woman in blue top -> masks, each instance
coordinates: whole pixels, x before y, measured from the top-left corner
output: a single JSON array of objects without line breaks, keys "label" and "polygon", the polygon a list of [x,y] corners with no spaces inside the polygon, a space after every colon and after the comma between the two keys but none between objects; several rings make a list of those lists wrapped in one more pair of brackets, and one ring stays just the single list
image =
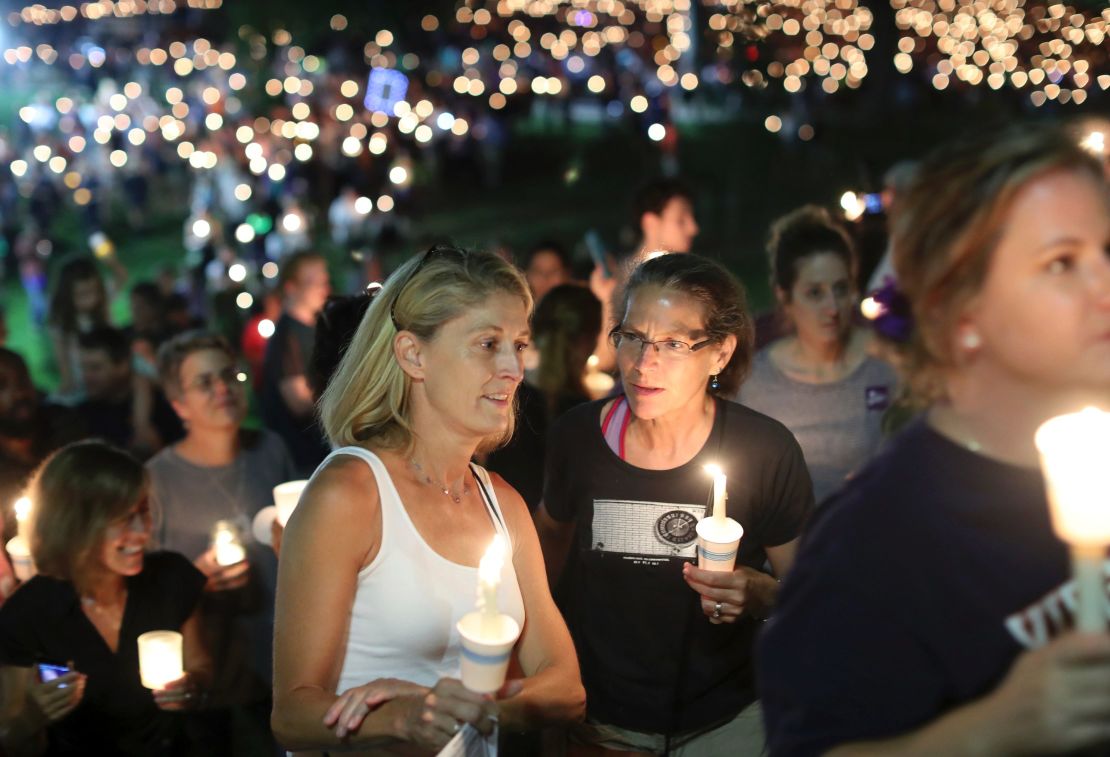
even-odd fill
[{"label": "woman in blue top", "polygon": [[1100,166],[1058,130],[1024,124],[1011,132],[986,134],[950,145],[925,161],[894,228],[894,264],[917,325],[905,357],[910,385],[928,407],[923,420],[905,429],[873,463],[823,506],[805,537],[776,613],[761,638],[758,657],[760,686],[772,755],[1047,754],[1110,746],[1110,634],[1074,634],[1068,549],[1053,533],[1033,435],[1045,419],[1110,397],[1110,194]]}]

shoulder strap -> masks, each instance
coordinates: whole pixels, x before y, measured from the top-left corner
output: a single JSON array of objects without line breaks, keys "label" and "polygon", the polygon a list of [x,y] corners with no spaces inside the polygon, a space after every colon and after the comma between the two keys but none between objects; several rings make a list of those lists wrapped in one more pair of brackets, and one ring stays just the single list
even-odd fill
[{"label": "shoulder strap", "polygon": [[481,492],[483,499],[491,518],[499,529],[505,536],[508,540],[508,530],[499,509],[494,503],[492,493],[487,486],[483,475],[484,471],[471,462],[471,470]]}]

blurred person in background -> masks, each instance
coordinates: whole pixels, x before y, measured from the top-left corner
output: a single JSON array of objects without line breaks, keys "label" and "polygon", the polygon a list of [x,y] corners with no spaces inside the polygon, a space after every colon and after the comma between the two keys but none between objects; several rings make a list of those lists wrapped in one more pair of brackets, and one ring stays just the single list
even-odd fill
[{"label": "blurred person in background", "polygon": [[539,303],[533,317],[533,343],[538,355],[537,368],[526,373],[526,380],[518,390],[518,421],[508,444],[490,453],[483,465],[501,476],[520,493],[531,511],[538,507],[542,495],[547,433],[551,423],[571,407],[590,400],[591,396],[584,383],[588,361],[601,325],[601,305],[586,286],[578,284],[562,284],[551,289]]},{"label": "blurred person in background", "polygon": [[540,302],[549,290],[571,280],[571,265],[569,256],[562,246],[554,242],[547,241],[536,245],[526,254],[522,267],[536,303]]},{"label": "blurred person in background", "polygon": [[[273,549],[250,538],[254,515],[272,503],[272,488],[297,477],[281,437],[266,429],[252,431],[241,428],[247,412],[246,392],[231,350],[222,337],[202,332],[189,332],[168,341],[159,352],[159,369],[164,390],[187,431],[184,439],[162,450],[146,464],[151,482],[151,500],[159,519],[156,535],[159,546],[185,555],[208,578],[202,604],[202,629],[215,669],[206,721],[214,738],[210,754],[272,755],[276,747],[269,729],[274,599],[277,565]],[[245,548],[245,560],[232,565],[219,565],[212,547],[212,530],[219,520],[233,523]]]},{"label": "blurred person in background", "polygon": [[[58,272],[50,302],[48,320],[53,356],[59,372],[60,382],[57,393],[60,398],[78,401],[84,396],[84,384],[79,357],[78,337],[82,334],[112,325],[109,313],[110,297],[109,290],[93,258],[82,256],[68,260]],[[125,274],[120,268],[113,268],[121,284]]]},{"label": "blurred person in background", "polygon": [[313,349],[316,320],[330,293],[330,281],[325,259],[317,253],[295,253],[283,261],[278,281],[283,300],[282,313],[267,344],[263,367],[261,406],[263,422],[284,440],[301,475],[308,476],[328,452],[314,417],[314,397],[308,381],[308,368]]},{"label": "blurred person in background", "polygon": [[172,408],[154,382],[134,370],[130,341],[123,330],[102,326],[79,336],[79,364],[85,384],[86,399],[74,408],[83,423],[86,435],[104,439],[131,452],[141,459],[146,459],[167,444],[183,437],[183,428]]},{"label": "blurred person in background", "polygon": [[737,401],[784,423],[794,434],[802,447],[818,503],[838,488],[844,480],[872,457],[882,443],[882,417],[897,393],[898,378],[892,366],[869,354],[870,332],[855,325],[859,298],[856,282],[857,258],[850,238],[822,207],[804,206],[774,221],[768,246],[772,285],[781,313],[792,333],[756,353],[750,375],[737,394]]},{"label": "blurred person in background", "polygon": [[[197,608],[206,578],[183,557],[173,552],[146,552],[152,524],[147,478],[141,464],[123,451],[96,440],[71,444],[54,453],[37,472],[27,493],[33,502],[30,525],[31,552],[39,574],[18,588],[0,609],[0,746],[9,754],[86,755],[92,752],[130,756],[191,755],[183,712],[201,706],[212,669],[200,638]],[[137,637],[151,630],[178,630],[184,635],[184,676],[153,692],[141,685]],[[69,671],[52,680],[43,679],[38,667],[42,662],[65,667]]]}]

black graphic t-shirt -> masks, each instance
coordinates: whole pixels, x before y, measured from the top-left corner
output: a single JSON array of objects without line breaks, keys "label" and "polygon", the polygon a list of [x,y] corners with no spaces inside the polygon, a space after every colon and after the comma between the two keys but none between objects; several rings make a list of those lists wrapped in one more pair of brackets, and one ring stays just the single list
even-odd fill
[{"label": "black graphic t-shirt", "polygon": [[671,470],[646,470],[622,461],[607,445],[599,428],[603,400],[573,408],[555,423],[549,440],[543,504],[553,519],[576,522],[575,540],[560,589],[560,600],[579,655],[590,717],[608,724],[651,733],[679,733],[703,728],[735,715],[756,698],[751,665],[752,643],[760,622],[746,617],[733,624],[712,625],[701,611],[698,595],[682,580],[682,562],[695,560],[696,526],[711,502],[712,480],[703,467],[710,462],[720,465],[727,477],[728,515],[744,527],[737,562],[758,570],[766,563],[765,547],[782,545],[797,537],[814,504],[810,480],[800,448],[791,433],[778,422],[735,403],[717,400],[713,429],[705,446],[689,463]]},{"label": "black graphic t-shirt", "polygon": [[1072,625],[1074,598],[1067,549],[1052,529],[1043,478],[1038,471],[999,463],[958,446],[919,421],[901,433],[884,453],[823,506],[803,538],[799,554],[759,645],[757,658],[759,685],[773,755],[815,755],[846,742],[894,737],[927,724],[948,710],[993,691],[1022,650],[1038,648]]}]

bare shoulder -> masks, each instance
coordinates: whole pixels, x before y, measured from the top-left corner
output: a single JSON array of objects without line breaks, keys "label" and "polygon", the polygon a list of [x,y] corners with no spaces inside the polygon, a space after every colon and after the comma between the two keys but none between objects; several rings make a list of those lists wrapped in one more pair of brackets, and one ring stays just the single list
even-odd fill
[{"label": "bare shoulder", "polygon": [[317,472],[304,491],[290,524],[294,525],[297,520],[309,520],[316,523],[341,519],[347,522],[366,522],[368,515],[377,514],[380,504],[376,478],[371,468],[362,460],[350,455],[340,455],[329,460]]}]

